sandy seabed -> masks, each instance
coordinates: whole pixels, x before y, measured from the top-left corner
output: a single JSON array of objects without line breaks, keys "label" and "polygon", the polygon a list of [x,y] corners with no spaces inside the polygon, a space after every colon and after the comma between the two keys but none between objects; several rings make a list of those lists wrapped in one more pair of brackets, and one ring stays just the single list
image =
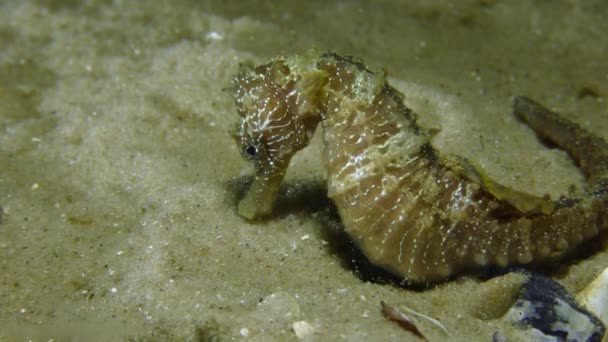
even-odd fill
[{"label": "sandy seabed", "polygon": [[[307,339],[326,341],[414,340],[418,339],[381,315],[379,301],[416,310],[442,321],[450,336],[422,322],[421,330],[431,340],[490,341],[497,331],[509,340],[525,340],[525,334],[500,319],[521,282],[521,275],[464,275],[424,290],[404,287],[366,263],[341,231],[340,221],[325,195],[320,137],[294,159],[273,218],[252,224],[237,216],[235,208],[254,172],[242,158],[228,132],[238,118],[226,88],[240,61],[262,62],[278,54],[298,53],[308,49],[333,50],[362,57],[371,67],[386,70],[393,85],[405,94],[407,105],[416,110],[424,126],[441,129],[434,142],[438,149],[474,160],[502,183],[518,189],[557,198],[572,186],[583,188],[583,178],[566,154],[539,144],[533,133],[510,114],[512,98],[518,94],[532,97],[604,138],[608,138],[608,7],[604,1],[365,1],[310,1],[295,3],[276,1],[0,1],[0,340],[64,341],[69,340],[297,340],[293,323],[306,321],[314,332]],[[608,265],[606,248],[558,265],[548,274],[575,294]]]}]

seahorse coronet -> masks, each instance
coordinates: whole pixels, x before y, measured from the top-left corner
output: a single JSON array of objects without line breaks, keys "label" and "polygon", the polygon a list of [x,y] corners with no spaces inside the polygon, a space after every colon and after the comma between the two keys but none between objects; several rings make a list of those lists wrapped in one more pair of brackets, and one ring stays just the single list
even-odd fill
[{"label": "seahorse coronet", "polygon": [[264,64],[242,66],[231,84],[240,122],[232,133],[244,157],[254,163],[256,175],[250,189],[239,204],[239,214],[250,220],[269,215],[291,158],[308,144],[318,124],[322,125],[325,148],[324,162],[327,173],[328,196],[335,204],[346,232],[372,263],[412,283],[440,281],[463,271],[491,266],[503,267],[546,263],[564,258],[583,243],[608,230],[608,143],[527,98],[519,97],[514,100],[514,113],[542,138],[551,141],[568,152],[579,163],[592,188],[583,198],[552,200],[511,189],[490,178],[480,167],[460,157],[442,154],[429,143],[433,132],[420,126],[414,113],[403,104],[403,95],[388,84],[384,72],[371,70],[359,59],[330,52],[320,54],[310,52],[302,55],[275,58]]}]

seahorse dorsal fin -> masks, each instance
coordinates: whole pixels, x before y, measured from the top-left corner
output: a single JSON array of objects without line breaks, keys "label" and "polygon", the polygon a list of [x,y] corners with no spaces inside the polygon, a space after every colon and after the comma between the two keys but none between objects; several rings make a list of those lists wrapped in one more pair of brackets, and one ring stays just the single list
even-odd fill
[{"label": "seahorse dorsal fin", "polygon": [[542,214],[549,215],[554,211],[555,206],[548,196],[537,196],[509,188],[491,179],[487,175],[483,175],[481,185],[484,189],[499,199],[508,203],[524,215]]},{"label": "seahorse dorsal fin", "polygon": [[476,165],[465,158],[457,156],[443,157],[448,160],[446,164],[451,165],[453,169],[459,172],[464,176],[477,183],[487,192],[499,200],[504,201],[519,211],[523,215],[543,214],[548,215],[554,211],[555,205],[553,201],[547,196],[537,196],[510,188],[501,184],[490,177],[486,173],[482,168]]}]

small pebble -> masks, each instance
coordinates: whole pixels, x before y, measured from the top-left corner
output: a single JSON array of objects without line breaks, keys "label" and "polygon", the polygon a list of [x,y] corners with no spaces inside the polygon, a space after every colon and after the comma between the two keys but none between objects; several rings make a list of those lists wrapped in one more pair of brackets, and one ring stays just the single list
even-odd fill
[{"label": "small pebble", "polygon": [[223,40],[223,35],[220,34],[220,33],[213,31],[209,31],[205,36],[206,39],[209,40]]},{"label": "small pebble", "polygon": [[305,321],[303,321],[293,322],[292,327],[293,329],[295,334],[298,339],[304,339],[314,334],[314,327],[307,322]]}]

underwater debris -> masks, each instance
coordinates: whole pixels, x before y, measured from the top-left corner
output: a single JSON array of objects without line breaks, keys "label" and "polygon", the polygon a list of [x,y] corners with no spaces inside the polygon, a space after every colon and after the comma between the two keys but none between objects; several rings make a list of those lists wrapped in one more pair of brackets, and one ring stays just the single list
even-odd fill
[{"label": "underwater debris", "polygon": [[271,214],[276,196],[292,156],[307,145],[318,124],[322,123],[325,148],[324,160],[328,176],[328,197],[335,203],[346,232],[371,262],[411,283],[424,283],[440,281],[463,271],[493,266],[504,268],[509,266],[549,263],[566,257],[582,244],[608,228],[608,143],[526,97],[517,97],[513,103],[514,114],[536,132],[539,137],[565,150],[576,160],[592,189],[581,198],[561,198],[555,202],[544,196],[535,196],[508,188],[487,176],[483,170],[470,161],[458,156],[442,154],[430,145],[431,132],[418,125],[417,116],[403,104],[403,96],[386,82],[384,71],[371,71],[359,59],[330,52],[319,55],[310,53],[299,56],[278,57],[260,66],[243,65],[233,81],[232,91],[241,120],[232,133],[244,158],[252,162],[256,175],[253,184],[238,206],[238,214],[251,221]]},{"label": "underwater debris", "polygon": [[449,333],[443,324],[437,320],[407,307],[401,306],[398,308],[387,304],[383,301],[381,301],[381,312],[386,318],[400,325],[404,329],[426,340],[428,340],[420,330],[415,322],[408,316],[403,311],[420,319],[424,322],[428,322],[430,326],[442,331],[445,336],[449,336]]},{"label": "underwater debris", "polygon": [[401,312],[396,308],[387,304],[383,301],[381,301],[381,311],[384,316],[389,320],[397,323],[402,328],[427,341],[427,339],[421,332],[412,320],[407,316]]},{"label": "underwater debris", "polygon": [[505,320],[530,330],[536,341],[546,341],[547,339],[561,341],[579,341],[600,342],[606,331],[605,327],[602,322],[576,302],[575,298],[561,285],[547,277],[538,274],[525,272],[528,274],[528,278],[521,289],[518,297],[514,304],[504,316]]}]

